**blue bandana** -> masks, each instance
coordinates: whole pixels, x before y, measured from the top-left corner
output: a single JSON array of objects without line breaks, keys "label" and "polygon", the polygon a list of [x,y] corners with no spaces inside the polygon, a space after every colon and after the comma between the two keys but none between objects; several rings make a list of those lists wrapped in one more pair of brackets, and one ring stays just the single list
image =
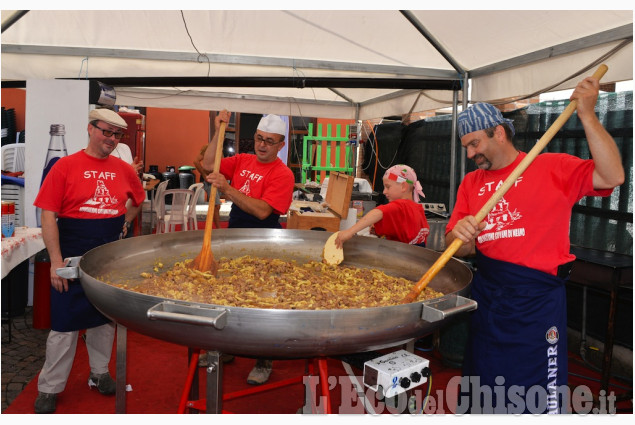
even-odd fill
[{"label": "blue bandana", "polygon": [[459,138],[460,138],[469,133],[494,127],[501,124],[506,123],[511,129],[512,137],[515,133],[515,130],[512,124],[512,120],[504,118],[499,110],[490,104],[486,103],[476,103],[459,114],[458,119]]}]

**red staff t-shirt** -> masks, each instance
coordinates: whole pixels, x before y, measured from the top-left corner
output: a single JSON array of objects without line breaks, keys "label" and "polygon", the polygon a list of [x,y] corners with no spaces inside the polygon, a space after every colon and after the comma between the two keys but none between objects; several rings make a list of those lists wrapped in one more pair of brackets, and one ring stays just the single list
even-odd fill
[{"label": "red staff t-shirt", "polygon": [[261,163],[254,154],[239,154],[234,156],[225,158],[221,161],[220,172],[231,182],[231,186],[237,189],[242,193],[252,198],[263,200],[272,207],[275,214],[281,215],[286,214],[291,204],[295,179],[292,171],[278,158],[269,163]]},{"label": "red staff t-shirt", "polygon": [[58,160],[47,175],[34,202],[34,206],[47,210],[57,212],[59,217],[86,219],[113,218],[126,213],[125,205],[128,198],[132,199],[133,205],[138,206],[145,200],[145,192],[139,179],[131,165],[118,158],[110,156],[103,159],[96,158],[88,155],[83,150]]},{"label": "red staff t-shirt", "polygon": [[[576,259],[570,252],[569,231],[572,206],[584,196],[609,196],[613,189],[593,190],[593,178],[594,164],[592,160],[584,160],[568,154],[545,153],[538,156],[505,194],[484,220],[488,225],[476,238],[476,248],[488,257],[521,265],[556,275],[558,266]],[[501,170],[476,170],[466,175],[458,190],[456,203],[445,232],[450,232],[458,221],[468,215],[476,215],[498,188],[526,155],[522,151],[513,163]]]},{"label": "red staff t-shirt", "polygon": [[430,230],[425,214],[423,206],[411,200],[405,199],[399,199],[391,201],[387,204],[376,206],[383,214],[383,218],[374,225],[376,236],[385,236],[386,239],[398,241],[410,244],[418,244],[425,243]]}]

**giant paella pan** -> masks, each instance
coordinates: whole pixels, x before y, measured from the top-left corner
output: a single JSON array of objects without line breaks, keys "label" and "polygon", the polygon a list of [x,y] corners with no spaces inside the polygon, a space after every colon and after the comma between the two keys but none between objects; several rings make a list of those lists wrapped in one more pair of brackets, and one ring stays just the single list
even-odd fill
[{"label": "giant paella pan", "polygon": [[[189,231],[137,237],[113,242],[89,251],[60,273],[79,278],[89,300],[104,314],[119,324],[142,334],[181,345],[249,357],[265,357],[275,359],[307,358],[355,353],[392,347],[431,332],[453,316],[475,309],[476,303],[466,298],[472,276],[470,269],[460,261],[452,259],[428,286],[445,295],[427,301],[373,308],[318,310],[259,309],[179,301],[139,293],[108,283],[126,279],[129,285],[144,272],[152,271],[158,258],[167,268],[179,261],[196,256],[202,245],[203,231]],[[212,246],[215,258],[247,255],[280,258],[299,261],[320,260],[325,242],[332,233],[307,230],[263,229],[219,229],[214,231]],[[434,251],[393,241],[358,236],[347,242],[344,249],[345,258],[344,265],[378,269],[392,276],[408,278],[416,282],[441,254]]]}]

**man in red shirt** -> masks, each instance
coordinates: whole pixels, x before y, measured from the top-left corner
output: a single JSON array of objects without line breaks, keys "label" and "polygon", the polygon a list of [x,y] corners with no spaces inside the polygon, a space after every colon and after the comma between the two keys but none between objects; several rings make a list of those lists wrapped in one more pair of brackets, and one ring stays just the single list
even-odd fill
[{"label": "man in red shirt", "polygon": [[[446,229],[446,245],[450,245],[456,237],[464,242],[456,256],[476,255],[476,271],[472,284],[472,298],[478,302],[478,309],[471,314],[471,329],[464,364],[464,379],[469,379],[468,397],[461,396],[459,400],[469,400],[470,413],[567,413],[562,404],[563,393],[567,391],[566,300],[565,284],[573,257],[570,252],[569,231],[572,206],[584,196],[609,196],[614,188],[624,182],[624,171],[618,149],[610,134],[603,128],[594,111],[599,91],[599,81],[590,76],[578,84],[571,97],[577,101],[577,117],[582,122],[592,159],[585,160],[568,154],[544,153],[538,156],[481,223],[477,223],[474,217],[526,155],[515,148],[512,142],[515,127],[494,106],[479,102],[460,114],[458,119],[459,135],[469,158],[474,160],[479,169],[466,175],[458,190],[456,203]],[[496,395],[495,399],[480,398],[488,391]]]},{"label": "man in red shirt", "polygon": [[[291,204],[295,180],[292,171],[277,157],[278,153],[285,145],[285,136],[288,125],[277,115],[267,115],[261,119],[254,136],[254,154],[240,154],[222,159],[219,170],[214,170],[214,166],[218,140],[217,132],[221,122],[229,122],[230,112],[222,110],[215,119],[215,132],[201,163],[206,170],[213,170],[207,177],[207,181],[223,193],[224,198],[232,202],[229,218],[228,228],[281,228],[279,221],[280,215],[286,214]],[[248,376],[247,382],[256,385],[262,384],[268,380],[272,369],[272,360],[258,359],[254,368]]]},{"label": "man in red shirt", "polygon": [[[127,124],[116,112],[106,109],[96,109],[90,112],[88,129],[89,141],[86,149],[58,160],[47,175],[33,204],[42,209],[42,235],[51,260],[50,276],[51,280],[51,331],[47,339],[46,359],[38,380],[38,396],[35,402],[35,413],[53,413],[56,408],[57,394],[64,390],[73,363],[79,331],[86,328],[86,342],[90,363],[89,386],[96,386],[100,393],[110,395],[115,393],[115,384],[109,374],[108,369],[114,338],[114,325],[93,306],[86,297],[78,280],[69,281],[58,276],[55,269],[65,267],[64,258],[84,255],[87,251],[103,244],[117,240],[121,235],[125,236],[129,223],[133,220],[145,198],[145,192],[134,168],[120,159],[110,155],[117,145]],[[132,200],[130,209],[125,207],[127,199]]]}]

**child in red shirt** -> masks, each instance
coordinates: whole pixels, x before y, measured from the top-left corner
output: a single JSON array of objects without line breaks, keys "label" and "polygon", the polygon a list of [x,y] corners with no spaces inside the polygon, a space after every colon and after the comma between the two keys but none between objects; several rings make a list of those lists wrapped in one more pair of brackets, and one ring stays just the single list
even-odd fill
[{"label": "child in red shirt", "polygon": [[338,248],[342,248],[343,244],[360,231],[372,225],[376,235],[387,239],[424,247],[429,231],[429,227],[422,204],[417,203],[419,196],[424,197],[421,186],[413,169],[409,166],[400,164],[389,168],[385,173],[383,179],[384,189],[383,193],[388,199],[389,203],[377,207],[370,211],[355,224],[348,229],[340,231],[336,239],[335,243]]}]

